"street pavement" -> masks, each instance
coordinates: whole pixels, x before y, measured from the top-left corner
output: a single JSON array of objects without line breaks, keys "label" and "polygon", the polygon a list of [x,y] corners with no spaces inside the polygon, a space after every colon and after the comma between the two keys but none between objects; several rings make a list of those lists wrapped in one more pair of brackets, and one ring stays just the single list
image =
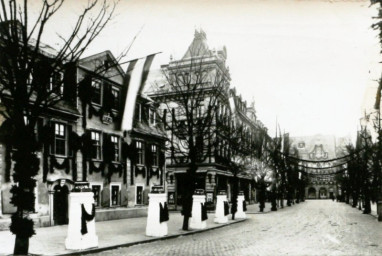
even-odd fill
[{"label": "street pavement", "polygon": [[265,214],[248,214],[248,219],[243,222],[213,230],[188,236],[182,236],[177,238],[106,251],[95,255],[137,255],[141,256],[146,255],[255,255],[382,255],[382,226],[373,215],[364,215],[358,210],[344,203],[334,202],[330,200],[310,200],[277,211]]},{"label": "street pavement", "polygon": [[[147,237],[145,233],[147,218],[143,217],[140,218],[133,218],[109,221],[96,222],[96,232],[99,239],[99,249],[103,250],[109,248],[121,246],[128,246],[137,243],[142,243],[152,241],[159,238]],[[36,229],[36,234],[30,240],[30,253],[36,255],[65,255],[79,251],[65,250],[65,239],[67,235],[67,225],[55,226]],[[175,237],[181,235],[186,235],[197,231],[185,231],[181,230],[183,218],[179,212],[170,212],[170,219],[168,222],[168,234],[165,238]],[[7,231],[0,231],[0,255],[10,255],[13,251],[15,238],[8,229]],[[207,229],[212,229],[221,227],[227,224],[217,224],[213,222],[214,218],[214,212],[208,212]],[[248,212],[255,214],[260,214],[258,211],[258,205],[248,205]],[[270,204],[266,204],[265,213],[270,212]],[[231,221],[229,217],[229,225],[242,220]],[[108,254],[108,252],[104,252],[101,254]]]}]

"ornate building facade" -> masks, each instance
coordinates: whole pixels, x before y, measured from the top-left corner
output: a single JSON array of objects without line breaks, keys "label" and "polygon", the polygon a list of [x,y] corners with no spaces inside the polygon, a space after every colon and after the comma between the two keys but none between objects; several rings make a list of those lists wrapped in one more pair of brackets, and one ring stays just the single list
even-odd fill
[{"label": "ornate building facade", "polygon": [[[235,153],[230,143],[232,128],[241,127],[245,139],[242,142],[242,149],[252,146],[257,129],[265,129],[261,123],[257,120],[254,105],[249,106],[241,97],[237,95],[235,90],[230,88],[230,73],[226,65],[227,51],[225,47],[217,50],[208,47],[205,31],[195,31],[194,38],[183,57],[178,60],[172,60],[167,64],[162,66],[165,76],[154,81],[147,92],[149,96],[161,105],[160,109],[167,125],[168,146],[166,184],[169,208],[180,208],[188,181],[186,174],[189,163],[189,157],[182,143],[187,144],[187,135],[182,135],[186,127],[191,121],[186,118],[185,106],[188,105],[195,113],[195,121],[199,118],[209,118],[205,115],[210,107],[215,109],[211,122],[211,126],[200,137],[196,137],[195,143],[199,143],[200,147],[198,151],[202,158],[197,164],[196,179],[196,188],[205,190],[207,198],[207,203],[210,208],[214,206],[218,191],[222,190],[227,191],[228,197],[231,201],[234,174],[230,168],[230,162],[234,157]],[[254,195],[251,181],[254,177],[244,172],[237,174],[239,181],[239,189],[243,191],[247,202],[254,202]],[[179,99],[189,97],[189,94],[200,95],[196,97],[191,97],[188,104],[178,104]],[[212,99],[208,91],[214,88],[221,90],[219,95]],[[193,88],[189,90],[179,90],[180,86]],[[197,106],[192,105],[195,100],[199,102]]]},{"label": "ornate building facade", "polygon": [[291,137],[291,149],[297,151],[298,158],[304,160],[299,163],[299,165],[306,167],[302,169],[308,174],[309,182],[305,191],[305,197],[308,199],[323,199],[334,198],[339,194],[339,189],[337,186],[334,173],[342,167],[338,167],[340,161],[329,161],[343,156],[343,151],[346,145],[350,141],[346,138],[336,138],[335,136],[325,135],[318,135],[299,137]]},{"label": "ornate building facade", "polygon": [[[41,145],[37,155],[40,161],[40,171],[36,177],[37,185],[35,192],[35,212],[32,216],[38,226],[62,225],[68,223],[68,197],[76,182],[86,182],[93,191],[97,212],[96,221],[147,215],[145,206],[148,202],[147,193],[154,184],[163,184],[165,168],[164,154],[166,137],[160,122],[157,118],[157,104],[148,98],[138,94],[136,104],[128,107],[135,108],[135,114],[131,131],[122,131],[121,122],[124,115],[124,104],[130,104],[126,100],[126,91],[125,74],[110,51],[106,51],[82,59],[75,63],[67,64],[64,73],[55,74],[56,77],[41,79],[47,83],[62,83],[62,99],[40,117],[35,129],[36,136]],[[5,215],[13,213],[15,209],[10,202],[14,162],[12,158],[13,151],[6,124],[2,119],[1,131],[0,168],[1,213]],[[139,207],[133,211],[128,208]]]}]

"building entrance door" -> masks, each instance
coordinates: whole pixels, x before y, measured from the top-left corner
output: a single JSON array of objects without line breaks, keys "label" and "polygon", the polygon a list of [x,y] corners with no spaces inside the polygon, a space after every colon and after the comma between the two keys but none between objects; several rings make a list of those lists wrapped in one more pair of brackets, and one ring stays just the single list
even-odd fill
[{"label": "building entrance door", "polygon": [[136,204],[139,205],[143,204],[143,186],[137,186],[136,199]]},{"label": "building entrance door", "polygon": [[308,198],[311,199],[316,199],[316,189],[312,187],[308,189]]},{"label": "building entrance door", "polygon": [[54,186],[54,195],[53,202],[54,210],[53,217],[55,226],[56,225],[63,225],[68,224],[68,198],[69,190],[67,186],[65,185],[59,185],[61,184]]}]

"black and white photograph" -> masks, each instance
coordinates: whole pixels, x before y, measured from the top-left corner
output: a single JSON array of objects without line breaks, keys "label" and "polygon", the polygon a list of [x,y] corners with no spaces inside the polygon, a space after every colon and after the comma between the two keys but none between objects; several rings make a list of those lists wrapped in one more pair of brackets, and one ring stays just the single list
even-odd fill
[{"label": "black and white photograph", "polygon": [[352,255],[382,255],[382,119],[381,115],[382,77],[382,0],[0,0],[0,255],[68,256],[73,255],[199,256]]}]

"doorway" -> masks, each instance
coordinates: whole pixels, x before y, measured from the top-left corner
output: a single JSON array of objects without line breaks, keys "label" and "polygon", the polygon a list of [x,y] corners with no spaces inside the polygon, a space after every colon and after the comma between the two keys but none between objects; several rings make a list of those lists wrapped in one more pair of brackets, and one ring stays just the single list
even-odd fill
[{"label": "doorway", "polygon": [[143,186],[137,186],[136,189],[136,204],[138,205],[142,205],[143,203]]},{"label": "doorway", "polygon": [[316,199],[316,189],[312,187],[308,189],[308,199]]},{"label": "doorway", "polygon": [[68,198],[69,190],[67,186],[65,185],[59,184],[54,187],[54,191],[53,204],[54,208],[53,215],[54,225],[63,225],[68,224]]}]

